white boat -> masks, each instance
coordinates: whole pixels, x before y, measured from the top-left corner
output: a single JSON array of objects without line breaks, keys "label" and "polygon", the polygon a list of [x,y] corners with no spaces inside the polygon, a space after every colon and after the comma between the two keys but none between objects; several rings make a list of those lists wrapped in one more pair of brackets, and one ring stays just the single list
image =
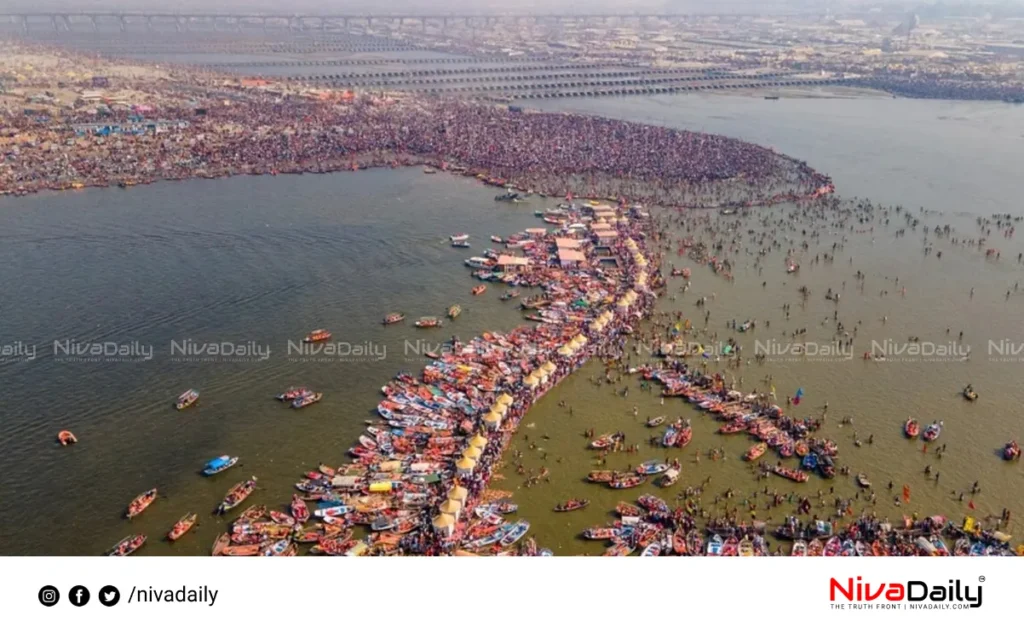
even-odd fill
[{"label": "white boat", "polygon": [[492,261],[484,257],[475,256],[464,260],[466,266],[477,269],[489,269],[493,267]]},{"label": "white boat", "polygon": [[469,240],[469,234],[462,233],[464,234],[451,235],[449,239],[453,242],[465,242]]}]

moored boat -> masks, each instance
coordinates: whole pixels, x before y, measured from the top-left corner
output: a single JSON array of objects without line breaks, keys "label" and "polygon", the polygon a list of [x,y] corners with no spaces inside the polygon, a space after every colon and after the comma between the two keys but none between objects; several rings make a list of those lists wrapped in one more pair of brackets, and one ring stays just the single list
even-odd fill
[{"label": "moored boat", "polygon": [[175,524],[169,532],[167,536],[168,540],[173,542],[177,540],[192,528],[196,523],[198,518],[196,513],[189,513],[180,518]]},{"label": "moored boat", "polygon": [[254,475],[251,479],[238,483],[230,489],[223,500],[216,509],[216,513],[223,514],[233,509],[239,505],[255,490],[257,479]]},{"label": "moored boat", "polygon": [[760,458],[766,452],[768,447],[765,442],[761,442],[756,444],[746,451],[744,458],[747,461],[754,461]]},{"label": "moored boat", "polygon": [[292,517],[299,523],[304,523],[309,520],[310,516],[309,510],[305,502],[297,495],[293,495],[290,507]]},{"label": "moored boat", "polygon": [[657,482],[657,486],[665,488],[672,486],[678,479],[680,475],[680,470],[676,468],[669,468]]},{"label": "moored boat", "polygon": [[636,487],[641,485],[646,482],[646,477],[638,475],[627,475],[627,476],[615,479],[607,484],[614,489],[626,489]]},{"label": "moored boat", "polygon": [[147,538],[145,534],[137,534],[126,537],[105,553],[104,555],[122,557],[127,556],[135,552],[145,544]]},{"label": "moored boat", "polygon": [[637,467],[636,471],[638,475],[644,476],[648,475],[661,474],[669,469],[669,465],[663,462],[660,462],[656,460],[648,460]]},{"label": "moored boat", "polygon": [[189,389],[178,397],[175,403],[175,409],[182,410],[193,405],[199,399],[199,391],[195,389]]},{"label": "moored boat", "polygon": [[126,516],[129,520],[140,514],[151,505],[157,496],[157,489],[153,488],[139,495],[131,501],[127,509]]},{"label": "moored boat", "polygon": [[806,542],[802,540],[796,540],[793,544],[791,552],[791,556],[802,557],[807,556],[807,551],[808,547]]},{"label": "moored boat", "polygon": [[470,235],[463,233],[461,234],[457,234],[449,236],[450,242],[464,242],[470,239]]},{"label": "moored boat", "polygon": [[791,469],[781,466],[775,466],[772,470],[773,473],[796,482],[801,483],[808,481],[809,475],[805,472]]}]

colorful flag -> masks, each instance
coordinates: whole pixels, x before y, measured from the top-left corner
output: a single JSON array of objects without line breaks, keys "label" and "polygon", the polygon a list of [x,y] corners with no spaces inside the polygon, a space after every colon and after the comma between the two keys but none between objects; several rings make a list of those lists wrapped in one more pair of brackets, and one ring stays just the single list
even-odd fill
[{"label": "colorful flag", "polygon": [[801,399],[804,394],[802,387],[796,391],[795,395],[792,400],[792,405],[797,405],[800,403]]}]

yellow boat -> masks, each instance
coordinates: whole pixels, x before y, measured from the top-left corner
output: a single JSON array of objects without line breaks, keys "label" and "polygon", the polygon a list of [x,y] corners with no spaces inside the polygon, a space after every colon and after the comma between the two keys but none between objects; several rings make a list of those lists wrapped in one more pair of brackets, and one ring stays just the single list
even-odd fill
[{"label": "yellow boat", "polygon": [[449,318],[454,319],[458,317],[462,311],[461,305],[455,304],[450,306],[447,313]]}]

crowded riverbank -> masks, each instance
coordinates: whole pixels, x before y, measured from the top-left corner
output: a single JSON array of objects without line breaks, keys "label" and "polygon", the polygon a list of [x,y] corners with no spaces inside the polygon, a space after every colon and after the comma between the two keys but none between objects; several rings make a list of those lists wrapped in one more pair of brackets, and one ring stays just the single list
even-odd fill
[{"label": "crowded riverbank", "polygon": [[169,71],[103,76],[98,89],[92,76],[78,71],[72,79],[61,77],[60,70],[75,64],[76,57],[65,53],[48,71],[18,82],[24,105],[8,98],[0,192],[20,196],[43,190],[112,186],[126,187],[163,180],[291,173],[320,173],[388,166],[421,165],[484,176],[494,183],[550,195],[628,199],[647,204],[679,206],[789,201],[830,192],[831,180],[798,160],[731,138],[581,115],[530,112],[487,104],[396,94],[358,94],[347,91],[311,91],[284,83],[253,81],[194,71]]}]

